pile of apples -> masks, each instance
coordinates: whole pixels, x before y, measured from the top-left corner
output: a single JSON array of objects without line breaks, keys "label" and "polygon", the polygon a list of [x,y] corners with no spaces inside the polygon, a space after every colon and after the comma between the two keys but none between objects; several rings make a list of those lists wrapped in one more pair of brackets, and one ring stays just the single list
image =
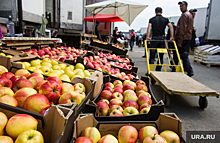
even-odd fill
[{"label": "pile of apples", "polygon": [[98,54],[99,57],[103,57],[114,60],[119,62],[123,62],[129,64],[130,62],[129,58],[122,58],[119,56],[117,56],[114,54],[107,53],[107,54],[101,52],[99,53]]},{"label": "pile of apples", "polygon": [[43,143],[44,141],[43,135],[38,131],[37,130],[38,121],[33,117],[29,115],[25,114],[18,114],[13,116],[8,120],[7,116],[2,112],[0,112],[0,142],[3,143],[13,143],[15,139],[15,143],[33,143],[31,142],[39,143]]},{"label": "pile of apples", "polygon": [[87,52],[86,50],[76,49],[73,47],[65,47],[61,46],[61,47],[54,48],[48,47],[42,48],[42,49],[38,51],[35,49],[30,50],[26,50],[27,53],[30,54],[36,55],[36,56],[44,58],[48,58],[58,60],[64,62],[66,59],[73,60],[79,55],[82,54],[86,54]]},{"label": "pile of apples", "polygon": [[12,58],[13,56],[8,54],[8,55],[4,53],[0,52],[0,56],[2,56]]},{"label": "pile of apples", "polygon": [[[102,137],[98,129],[94,127],[88,127],[84,129],[81,135],[81,137],[77,138],[75,142],[73,143],[180,143],[180,139],[178,135],[174,132],[170,130],[165,130],[159,134],[157,130],[154,126],[146,126],[140,129],[138,133],[138,130],[133,126],[129,125],[125,125],[120,128],[118,132],[118,138],[110,134],[108,134]],[[139,140],[138,138],[139,136]]]},{"label": "pile of apples", "polygon": [[17,70],[14,74],[10,72],[4,67],[0,65],[0,102],[6,104],[16,107],[23,108],[23,109],[44,115],[44,112],[49,108],[51,104],[60,104],[75,103],[80,104],[86,96],[86,90],[85,86],[81,83],[77,83],[73,85],[69,83],[62,82],[59,77],[49,77],[45,81],[43,75],[39,73],[33,73],[31,74],[28,70],[24,69]]},{"label": "pile of apples", "polygon": [[93,43],[94,42],[106,45],[109,44],[107,42],[101,41],[97,39],[93,39]]},{"label": "pile of apples", "polygon": [[109,82],[104,85],[105,89],[101,92],[100,97],[101,100],[97,103],[97,108],[96,115],[99,116],[126,116],[140,114],[147,114],[150,110],[152,103],[151,96],[148,92],[148,89],[144,81],[140,80],[139,80],[135,83],[126,79],[123,83],[119,80],[115,80],[113,83]]},{"label": "pile of apples", "polygon": [[127,74],[123,72],[119,72],[121,71],[117,68],[116,69],[112,68],[111,67],[110,63],[106,63],[105,66],[99,59],[95,59],[91,56],[87,57],[84,57],[84,65],[86,65],[97,70],[101,71],[105,73],[107,73],[115,77],[125,80],[132,80],[136,77],[135,76],[131,74]]},{"label": "pile of apples", "polygon": [[47,58],[42,59],[44,60],[36,59],[29,62],[22,62],[24,68],[31,71],[35,73],[40,73],[49,76],[53,76],[58,77],[62,80],[64,81],[71,82],[73,78],[78,77],[83,78],[90,77],[91,73],[87,70],[85,70],[85,68],[83,64],[79,63],[77,63],[75,67],[72,65],[67,66],[67,64],[63,63],[60,64],[55,60]]}]

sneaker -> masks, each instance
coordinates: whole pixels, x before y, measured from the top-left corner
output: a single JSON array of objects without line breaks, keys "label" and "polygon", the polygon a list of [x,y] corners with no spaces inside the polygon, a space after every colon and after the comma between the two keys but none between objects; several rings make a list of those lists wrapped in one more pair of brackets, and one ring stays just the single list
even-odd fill
[{"label": "sneaker", "polygon": [[191,77],[195,74],[193,73],[187,73],[188,76]]}]

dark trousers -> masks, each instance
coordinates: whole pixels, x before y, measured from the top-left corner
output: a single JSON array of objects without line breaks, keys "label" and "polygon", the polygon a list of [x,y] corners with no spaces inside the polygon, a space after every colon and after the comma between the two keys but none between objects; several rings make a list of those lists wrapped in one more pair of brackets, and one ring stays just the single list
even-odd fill
[{"label": "dark trousers", "polygon": [[[150,46],[150,48],[165,48],[164,41],[151,41]],[[149,62],[150,64],[154,64],[155,56],[157,52],[157,50],[150,50],[150,57]],[[164,54],[162,53],[160,53],[159,56],[157,63],[158,65],[159,63],[159,57],[160,59],[161,64],[163,64],[163,58]],[[161,71],[162,66],[156,66],[156,71]],[[156,40],[155,38],[154,40]]]},{"label": "dark trousers", "polygon": [[130,40],[130,50],[132,51],[133,50],[134,42],[133,40]]},{"label": "dark trousers", "polygon": [[[180,57],[182,60],[184,71],[186,71],[189,75],[189,73],[193,73],[193,70],[191,66],[190,61],[188,57],[189,50],[190,46],[190,40],[183,40],[182,45],[182,47],[178,47],[178,52],[179,50]],[[176,65],[178,65],[178,58],[176,52],[177,51],[173,51],[173,58]]]}]

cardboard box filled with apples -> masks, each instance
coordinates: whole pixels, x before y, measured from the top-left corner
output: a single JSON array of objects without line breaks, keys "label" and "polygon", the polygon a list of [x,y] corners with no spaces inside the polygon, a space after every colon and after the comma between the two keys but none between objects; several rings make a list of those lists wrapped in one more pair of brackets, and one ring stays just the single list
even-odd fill
[{"label": "cardboard box filled with apples", "polygon": [[67,143],[71,141],[72,140],[73,132],[73,122],[74,122],[76,118],[75,114],[77,106],[77,104],[71,104],[71,105],[63,107],[62,105],[58,106],[54,106],[53,104],[51,108],[43,118],[43,122],[40,116],[36,116],[36,114],[31,113],[29,114],[25,112],[19,111],[19,113],[17,113],[14,109],[13,111],[4,109],[0,107],[0,142],[3,143],[45,143],[55,143],[53,142],[60,143]]},{"label": "cardboard box filled with apples", "polygon": [[185,141],[182,137],[181,120],[173,113],[161,113],[158,120],[149,122],[145,121],[115,122],[110,122],[112,121],[106,122],[98,121],[94,118],[92,114],[83,114],[79,117],[75,123],[75,127],[76,129],[74,133],[75,140],[71,143],[185,143]]},{"label": "cardboard box filled with apples", "polygon": [[40,114],[44,115],[45,111],[53,105],[75,103],[78,105],[78,111],[77,109],[78,115],[82,111],[85,106],[86,102],[91,98],[93,91],[93,84],[87,79],[77,78],[73,80],[73,83],[64,82],[58,77],[50,77],[46,78],[40,73],[31,73],[25,69],[21,69],[17,70],[14,74],[10,72],[4,67],[0,65],[0,104],[5,104],[23,109]]},{"label": "cardboard box filled with apples", "polygon": [[85,113],[94,113],[95,117],[98,121],[143,121],[141,120],[156,121],[159,116],[159,114],[164,112],[164,105],[162,101],[157,101],[153,94],[149,85],[149,77],[143,77],[140,79],[143,79],[136,82],[131,81],[127,80],[123,81],[119,80],[111,80],[111,82],[108,82],[104,84],[103,89],[99,96],[98,96],[92,101],[88,104],[87,103]]}]

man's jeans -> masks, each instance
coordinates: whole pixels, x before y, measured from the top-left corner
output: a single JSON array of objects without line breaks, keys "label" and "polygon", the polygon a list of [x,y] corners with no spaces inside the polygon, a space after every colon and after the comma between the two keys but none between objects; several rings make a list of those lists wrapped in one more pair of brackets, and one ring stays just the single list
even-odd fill
[{"label": "man's jeans", "polygon": [[130,40],[130,50],[132,51],[133,50],[134,42],[135,41]]}]

